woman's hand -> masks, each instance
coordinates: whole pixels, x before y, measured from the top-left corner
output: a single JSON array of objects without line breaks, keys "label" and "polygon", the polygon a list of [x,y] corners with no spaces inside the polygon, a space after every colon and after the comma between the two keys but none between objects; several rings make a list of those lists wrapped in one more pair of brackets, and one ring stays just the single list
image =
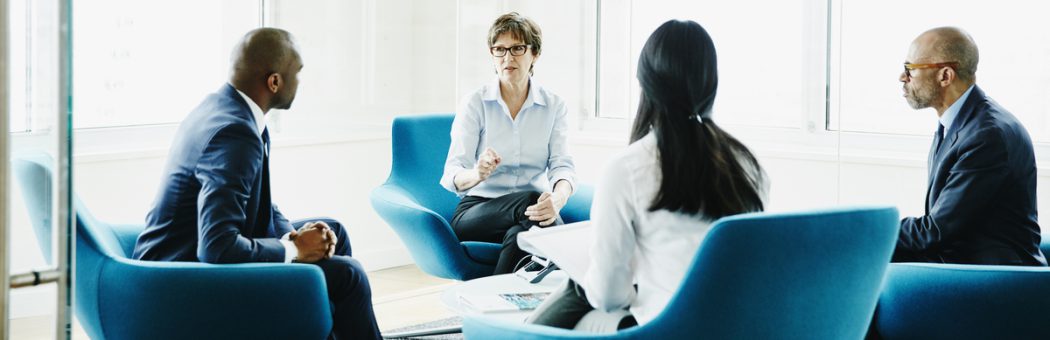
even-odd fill
[{"label": "woman's hand", "polygon": [[476,165],[475,168],[478,174],[478,181],[480,182],[486,180],[498,167],[501,161],[501,157],[491,148],[486,148],[480,156]]},{"label": "woman's hand", "polygon": [[543,192],[537,200],[536,204],[527,207],[524,215],[528,216],[530,221],[537,221],[541,227],[545,227],[554,223],[559,215],[561,209],[567,201],[567,197],[559,193]]}]

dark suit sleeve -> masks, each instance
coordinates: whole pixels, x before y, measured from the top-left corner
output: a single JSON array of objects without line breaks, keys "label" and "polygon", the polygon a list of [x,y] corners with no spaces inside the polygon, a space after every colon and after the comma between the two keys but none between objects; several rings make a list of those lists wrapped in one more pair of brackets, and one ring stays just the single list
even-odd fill
[{"label": "dark suit sleeve", "polygon": [[282,214],[275,203],[272,207],[273,215],[272,220],[275,226],[277,236],[281,236],[294,230],[294,228],[288,219]]},{"label": "dark suit sleeve", "polygon": [[285,253],[284,246],[275,238],[249,238],[241,234],[241,230],[248,230],[252,226],[245,226],[249,195],[262,165],[262,147],[257,134],[250,126],[236,124],[222,127],[206,145],[194,174],[201,183],[201,190],[198,196],[198,225],[199,231],[197,254],[199,261],[210,263],[278,262],[284,261]]},{"label": "dark suit sleeve", "polygon": [[923,251],[956,233],[982,216],[991,204],[991,199],[1008,178],[1007,168],[1009,155],[1002,131],[994,128],[990,128],[978,132],[966,140],[960,139],[961,146],[955,150],[958,158],[954,165],[950,168],[946,182],[929,214],[921,217],[909,217],[902,220],[897,248],[914,251]]}]

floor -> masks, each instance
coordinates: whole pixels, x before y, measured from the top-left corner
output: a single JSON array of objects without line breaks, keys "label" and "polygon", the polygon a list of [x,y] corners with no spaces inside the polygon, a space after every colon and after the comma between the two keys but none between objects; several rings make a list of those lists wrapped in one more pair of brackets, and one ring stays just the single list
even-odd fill
[{"label": "floor", "polygon": [[[373,292],[373,301],[377,321],[381,329],[387,330],[446,318],[456,315],[440,302],[440,295],[444,289],[456,283],[457,281],[434,278],[422,272],[414,264],[370,272],[369,277]],[[28,340],[45,339],[54,339],[54,318],[49,316],[10,319],[10,339],[24,339]],[[74,322],[72,333],[72,339],[88,339],[87,334]]]}]

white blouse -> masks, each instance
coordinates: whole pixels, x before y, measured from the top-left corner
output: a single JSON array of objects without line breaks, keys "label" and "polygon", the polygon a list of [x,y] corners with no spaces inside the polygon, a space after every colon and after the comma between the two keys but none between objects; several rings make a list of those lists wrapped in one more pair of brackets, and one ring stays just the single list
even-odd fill
[{"label": "white blouse", "polygon": [[[692,215],[664,210],[648,211],[659,189],[662,177],[655,135],[651,133],[629,146],[606,165],[601,181],[595,191],[591,214],[591,222],[596,233],[591,251],[591,263],[582,284],[591,305],[600,310],[609,311],[627,307],[640,325],[649,322],[661,312],[676,292],[690,267],[700,243],[710,228],[713,220],[700,214]],[[764,198],[765,184],[760,195]],[[637,293],[633,286],[637,282]]]}]

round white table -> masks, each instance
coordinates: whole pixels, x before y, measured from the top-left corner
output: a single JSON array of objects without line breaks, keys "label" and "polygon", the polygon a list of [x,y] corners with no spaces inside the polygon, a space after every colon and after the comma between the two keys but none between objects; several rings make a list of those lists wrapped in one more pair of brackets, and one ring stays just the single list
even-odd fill
[{"label": "round white table", "polygon": [[448,308],[460,315],[484,315],[511,321],[522,321],[532,312],[531,310],[521,311],[497,312],[482,313],[463,304],[460,298],[461,294],[470,294],[477,295],[509,293],[530,293],[551,292],[563,285],[568,278],[564,271],[557,270],[552,272],[540,282],[536,284],[531,284],[525,279],[512,274],[504,274],[485,277],[463,282],[446,289],[441,296],[442,303]]},{"label": "round white table", "polygon": [[[551,292],[563,285],[568,278],[564,271],[557,270],[547,275],[540,283],[532,284],[525,279],[512,274],[495,275],[462,282],[446,289],[441,296],[442,303],[448,308],[460,315],[483,315],[515,322],[523,322],[532,311],[517,311],[481,313],[461,303],[460,294],[476,294],[526,293]],[[421,330],[416,330],[382,335],[388,339],[457,333],[461,332],[461,325]]]}]

